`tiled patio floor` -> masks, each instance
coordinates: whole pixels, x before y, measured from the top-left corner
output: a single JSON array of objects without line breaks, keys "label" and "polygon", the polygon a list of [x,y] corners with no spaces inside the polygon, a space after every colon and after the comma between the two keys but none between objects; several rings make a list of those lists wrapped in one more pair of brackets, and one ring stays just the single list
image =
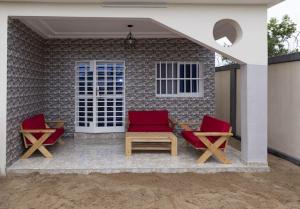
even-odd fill
[{"label": "tiled patio floor", "polygon": [[154,172],[171,173],[192,172],[201,173],[224,172],[261,172],[270,170],[267,165],[245,165],[240,160],[240,151],[228,146],[227,153],[233,164],[225,165],[221,164],[213,158],[203,165],[196,164],[196,160],[198,159],[200,152],[188,146],[179,138],[178,156],[173,157],[167,152],[134,152],[130,158],[126,158],[124,154],[124,139],[102,140],[100,138],[98,142],[84,143],[79,143],[71,138],[67,138],[64,145],[58,144],[50,148],[54,156],[54,159],[45,159],[39,152],[28,159],[24,160],[19,160],[8,168],[8,173],[29,173],[33,172],[48,173],[89,173],[93,172],[108,173],[131,172],[141,173]]}]

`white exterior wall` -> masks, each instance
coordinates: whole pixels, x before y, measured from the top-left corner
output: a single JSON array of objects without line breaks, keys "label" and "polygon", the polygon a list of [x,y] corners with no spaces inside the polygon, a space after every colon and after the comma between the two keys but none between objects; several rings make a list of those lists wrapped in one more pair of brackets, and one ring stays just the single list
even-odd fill
[{"label": "white exterior wall", "polygon": [[[260,105],[264,106],[265,88],[266,81],[263,72],[263,78],[254,80],[255,77],[260,77],[263,71],[259,67],[255,68],[254,66],[265,66],[267,62],[267,5],[239,6],[229,5],[169,5],[165,8],[117,8],[103,7],[99,4],[64,4],[46,3],[42,4],[34,3],[0,3],[0,21],[1,25],[0,34],[1,51],[0,60],[0,69],[2,73],[0,82],[1,86],[0,91],[1,100],[0,105],[1,116],[0,125],[0,165],[2,175],[5,167],[6,139],[6,85],[7,19],[8,16],[42,16],[53,17],[57,16],[62,17],[91,17],[104,18],[108,17],[131,18],[149,18],[195,42],[215,51],[227,56],[237,61],[241,64],[248,64],[253,67],[243,69],[246,73],[244,75],[246,83],[242,87],[242,94],[248,98],[242,107],[242,122],[244,128],[242,128],[246,141],[242,149],[244,160],[266,162],[266,156],[261,153],[256,157],[251,155],[255,155],[258,153],[250,151],[255,149],[261,144],[256,144],[257,137],[261,137],[262,144],[267,141],[265,133],[267,131],[261,128],[267,128],[266,115],[260,115],[259,119],[250,115],[251,113],[261,110]],[[222,19],[232,19],[239,23],[242,30],[242,37],[230,48],[221,46],[216,43],[213,36],[213,28],[215,23]],[[254,84],[258,80],[259,86],[264,89],[256,94],[259,96],[255,99],[253,93],[257,89]],[[262,127],[256,130],[256,126],[252,124],[258,120]],[[264,150],[264,146],[257,149]],[[252,135],[252,131],[257,132]],[[249,151],[249,146],[253,146]]]},{"label": "white exterior wall", "polygon": [[268,108],[268,115],[269,147],[296,159],[300,160],[300,140],[299,136],[300,120],[300,113],[299,109],[300,105],[300,99],[299,95],[300,87],[300,61],[290,62],[270,65],[269,70],[268,89],[269,93]]},{"label": "white exterior wall", "polygon": [[241,68],[241,134],[242,142],[241,146],[242,152],[242,160],[247,163],[254,163],[267,164],[267,65],[242,65]]},{"label": "white exterior wall", "polygon": [[215,87],[216,107],[216,116],[221,119],[229,122],[230,120],[230,71],[220,71],[215,74]]},{"label": "white exterior wall", "polygon": [[6,164],[6,111],[7,111],[6,107],[7,99],[6,101],[7,95],[7,16],[0,13],[0,26],[1,24],[0,31],[0,74],[1,72],[0,81],[0,134],[0,175],[5,174]]}]

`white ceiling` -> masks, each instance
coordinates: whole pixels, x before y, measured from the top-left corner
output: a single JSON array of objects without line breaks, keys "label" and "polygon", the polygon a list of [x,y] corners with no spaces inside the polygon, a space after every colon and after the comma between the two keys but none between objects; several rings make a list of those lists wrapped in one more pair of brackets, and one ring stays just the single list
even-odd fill
[{"label": "white ceiling", "polygon": [[133,25],[132,32],[136,38],[170,38],[179,37],[178,35],[168,30],[157,24],[149,19],[143,19],[109,18],[69,18],[35,17],[21,17],[17,19],[19,19],[28,26],[35,31],[41,35],[46,38],[125,38],[129,32],[127,25],[131,24]]},{"label": "white ceiling", "polygon": [[284,0],[0,0],[0,1],[13,2],[46,2],[67,3],[106,3],[135,4],[149,4],[153,3],[155,4],[159,3],[164,4],[247,4],[245,5],[262,4],[272,6]]}]

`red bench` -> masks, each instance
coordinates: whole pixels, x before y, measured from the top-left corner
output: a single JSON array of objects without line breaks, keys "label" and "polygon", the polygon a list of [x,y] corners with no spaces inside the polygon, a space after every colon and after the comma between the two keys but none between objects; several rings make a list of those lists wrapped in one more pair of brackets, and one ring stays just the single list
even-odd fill
[{"label": "red bench", "polygon": [[223,163],[226,164],[230,163],[224,151],[227,145],[229,138],[233,135],[231,132],[231,128],[230,124],[226,122],[210,116],[209,115],[205,115],[199,129],[195,131],[188,127],[186,123],[184,124],[180,124],[183,129],[182,134],[183,138],[196,149],[201,149],[206,151],[198,158],[198,163],[203,163],[208,160],[209,157],[213,155],[219,160]]},{"label": "red bench", "polygon": [[158,111],[129,111],[128,114],[128,132],[172,132],[174,127],[174,124],[170,118],[169,120],[168,111],[166,110],[160,110]]},{"label": "red bench", "polygon": [[[25,159],[29,157],[38,149],[46,158],[53,158],[52,154],[44,146],[54,145],[60,138],[64,133],[64,121],[49,121],[48,120],[46,124],[45,118],[43,114],[39,114],[24,120],[21,125],[21,132],[23,136],[23,140],[24,142],[25,148],[30,148],[22,155],[21,159]],[[47,124],[53,124],[52,128]]]}]

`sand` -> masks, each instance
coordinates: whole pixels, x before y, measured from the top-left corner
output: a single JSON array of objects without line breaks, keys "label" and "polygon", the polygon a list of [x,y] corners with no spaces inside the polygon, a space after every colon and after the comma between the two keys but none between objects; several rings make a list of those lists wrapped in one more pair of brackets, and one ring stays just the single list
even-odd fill
[{"label": "sand", "polygon": [[233,173],[199,174],[188,173],[180,174],[133,174],[125,173],[104,175],[106,174],[75,175],[77,174],[53,175],[42,175],[38,174],[22,175],[12,175],[0,178],[0,209],[34,209],[52,209],[56,208],[77,209],[81,208],[86,209],[102,208],[113,209],[161,209],[196,209],[200,208],[207,209],[281,209],[285,208],[294,209],[300,209],[300,167],[286,161],[273,156],[269,156],[269,164],[271,168],[271,172],[265,173]]}]

